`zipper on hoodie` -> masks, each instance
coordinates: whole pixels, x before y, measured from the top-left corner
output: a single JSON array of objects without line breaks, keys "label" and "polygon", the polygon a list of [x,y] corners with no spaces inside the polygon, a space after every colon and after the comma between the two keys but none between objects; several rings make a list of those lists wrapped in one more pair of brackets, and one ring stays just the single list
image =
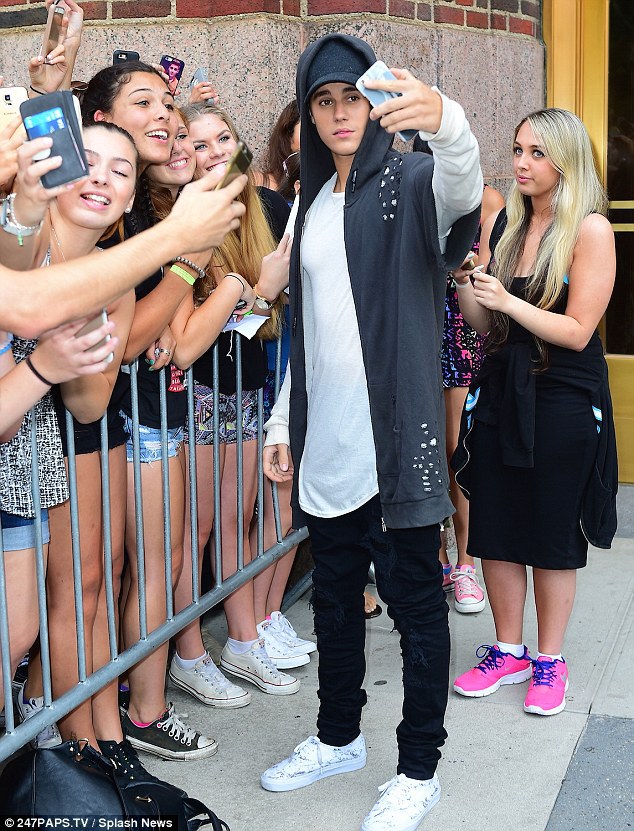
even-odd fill
[{"label": "zipper on hoodie", "polygon": [[356,180],[357,176],[358,168],[355,168],[352,172],[351,184],[350,191],[352,193],[354,193],[356,188]]}]

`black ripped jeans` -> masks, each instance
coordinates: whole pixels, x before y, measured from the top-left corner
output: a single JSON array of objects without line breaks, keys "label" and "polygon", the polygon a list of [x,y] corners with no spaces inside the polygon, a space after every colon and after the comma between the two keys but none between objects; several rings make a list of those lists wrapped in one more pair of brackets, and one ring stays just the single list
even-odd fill
[{"label": "black ripped jeans", "polygon": [[403,718],[396,730],[399,754],[397,771],[415,779],[428,779],[433,776],[447,735],[443,725],[448,693],[449,651],[448,608],[442,588],[442,572],[438,557],[439,525],[407,529],[383,529],[378,495],[353,512],[330,519],[309,517],[307,522],[315,565],[313,576],[313,605],[319,657],[319,712],[317,721],[318,737],[325,744],[344,746],[359,736],[362,709],[368,699],[362,686],[365,674],[365,622],[363,593],[371,560],[375,563],[377,589],[399,633],[403,660]]}]

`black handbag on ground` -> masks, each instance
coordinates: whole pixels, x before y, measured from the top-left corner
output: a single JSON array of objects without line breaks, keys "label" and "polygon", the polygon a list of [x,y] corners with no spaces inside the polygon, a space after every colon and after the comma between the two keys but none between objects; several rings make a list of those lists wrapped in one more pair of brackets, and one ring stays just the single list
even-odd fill
[{"label": "black handbag on ground", "polygon": [[9,762],[0,776],[0,816],[17,815],[32,817],[74,816],[83,817],[115,816],[120,817],[176,817],[178,831],[194,831],[209,824],[214,831],[229,831],[229,827],[201,802],[191,798],[181,789],[154,777],[146,781],[120,781],[114,774],[115,769],[111,762],[92,748],[87,742],[70,741],[49,749],[29,750]]}]

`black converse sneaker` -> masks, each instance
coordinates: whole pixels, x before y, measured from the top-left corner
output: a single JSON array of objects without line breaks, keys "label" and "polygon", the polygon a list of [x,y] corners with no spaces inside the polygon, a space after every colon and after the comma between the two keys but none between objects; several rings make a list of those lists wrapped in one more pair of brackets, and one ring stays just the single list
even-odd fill
[{"label": "black converse sneaker", "polygon": [[98,744],[102,754],[113,763],[115,776],[119,779],[126,782],[139,781],[159,781],[156,777],[149,773],[142,765],[135,750],[125,737],[121,742],[98,740]]},{"label": "black converse sneaker", "polygon": [[140,727],[131,720],[127,711],[122,719],[122,723],[124,734],[134,748],[142,750],[168,760],[181,760],[206,758],[216,753],[218,749],[217,742],[212,738],[204,736],[184,724],[174,712],[174,706],[170,702],[166,711],[157,719],[145,727]]}]

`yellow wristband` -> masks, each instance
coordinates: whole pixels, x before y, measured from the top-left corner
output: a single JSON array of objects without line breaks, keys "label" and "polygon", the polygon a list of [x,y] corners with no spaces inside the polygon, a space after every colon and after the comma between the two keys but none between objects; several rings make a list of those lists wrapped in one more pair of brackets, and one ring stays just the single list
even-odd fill
[{"label": "yellow wristband", "polygon": [[198,278],[192,275],[180,266],[176,265],[172,265],[170,269],[172,271],[180,277],[187,283],[192,287]]}]

